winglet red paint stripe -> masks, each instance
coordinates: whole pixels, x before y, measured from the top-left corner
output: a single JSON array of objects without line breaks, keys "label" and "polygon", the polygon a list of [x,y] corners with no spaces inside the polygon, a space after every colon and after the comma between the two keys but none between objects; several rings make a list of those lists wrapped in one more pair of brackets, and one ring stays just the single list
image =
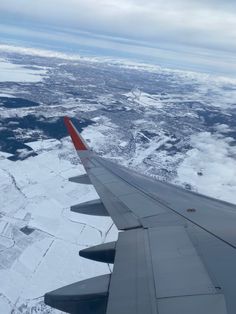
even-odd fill
[{"label": "winglet red paint stripe", "polygon": [[70,135],[76,150],[86,150],[88,149],[82,138],[79,134],[77,130],[71,121],[68,117],[64,117],[64,122],[67,128],[68,132]]}]

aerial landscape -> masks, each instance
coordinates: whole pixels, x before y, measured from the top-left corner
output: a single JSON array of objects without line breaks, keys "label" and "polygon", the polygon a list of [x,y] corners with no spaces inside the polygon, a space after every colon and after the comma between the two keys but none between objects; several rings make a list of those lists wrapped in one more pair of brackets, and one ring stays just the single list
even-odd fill
[{"label": "aerial landscape", "polygon": [[[45,306],[41,297],[47,291],[67,283],[105,273],[110,271],[109,267],[102,264],[84,261],[78,254],[79,249],[116,239],[117,231],[110,218],[81,215],[70,212],[70,206],[99,197],[90,185],[81,185],[67,181],[71,177],[84,173],[63,124],[63,116],[68,115],[78,120],[78,127],[93,149],[102,156],[162,180],[176,183],[188,189],[231,202],[236,204],[236,175],[235,144],[236,136],[235,123],[236,81],[191,72],[177,71],[136,64],[121,63],[117,65],[114,61],[85,60],[81,59],[69,61],[59,57],[49,57],[27,53],[17,53],[5,47],[1,51],[0,144],[1,198],[1,282],[4,289],[1,293],[1,309],[6,312],[11,310],[15,313],[36,313],[37,308],[43,310]],[[53,265],[55,259],[60,270],[61,279]],[[14,74],[10,75],[9,69],[14,67]],[[42,276],[47,279],[41,281]]]},{"label": "aerial landscape", "polygon": [[92,185],[72,183],[69,178],[85,173],[63,123],[63,116],[69,116],[91,148],[101,156],[145,175],[180,186],[185,189],[236,204],[236,80],[233,76],[207,71],[170,66],[161,63],[121,57],[69,52],[49,48],[24,46],[20,41],[13,44],[3,36],[0,42],[0,246],[0,313],[7,314],[63,313],[45,305],[43,297],[46,292],[73,282],[112,272],[112,265],[86,260],[79,256],[79,250],[117,239],[118,231],[111,218],[86,215],[70,212],[70,206],[99,198]]}]

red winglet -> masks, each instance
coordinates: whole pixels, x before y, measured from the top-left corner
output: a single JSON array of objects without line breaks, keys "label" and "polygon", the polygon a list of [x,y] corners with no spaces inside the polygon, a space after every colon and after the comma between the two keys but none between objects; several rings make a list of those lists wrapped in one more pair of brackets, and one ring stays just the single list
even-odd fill
[{"label": "red winglet", "polygon": [[71,121],[68,117],[64,117],[64,122],[67,128],[68,132],[70,135],[76,150],[86,150],[88,149],[80,136],[77,130]]}]

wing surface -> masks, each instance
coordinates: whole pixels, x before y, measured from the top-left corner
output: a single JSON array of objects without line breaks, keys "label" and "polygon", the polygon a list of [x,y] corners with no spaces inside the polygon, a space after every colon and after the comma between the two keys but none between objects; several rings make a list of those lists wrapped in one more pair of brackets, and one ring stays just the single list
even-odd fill
[{"label": "wing surface", "polygon": [[236,299],[235,295],[236,287],[236,206],[228,203],[185,190],[179,187],[143,176],[116,164],[97,156],[85,143],[71,120],[65,117],[65,123],[74,143],[75,147],[88,176],[90,181],[94,186],[106,211],[110,215],[120,232],[114,248],[114,269],[111,275],[107,295],[106,314],[128,313],[187,314],[211,314],[236,313]]}]

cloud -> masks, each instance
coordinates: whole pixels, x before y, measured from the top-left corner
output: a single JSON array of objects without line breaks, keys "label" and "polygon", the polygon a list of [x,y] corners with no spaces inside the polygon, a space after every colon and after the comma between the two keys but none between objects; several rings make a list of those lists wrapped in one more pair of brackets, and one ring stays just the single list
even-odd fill
[{"label": "cloud", "polygon": [[236,162],[235,158],[236,152],[236,148],[233,144],[235,139],[228,137],[224,137],[218,133],[212,134],[208,132],[202,132],[191,137],[191,144],[193,147],[187,154],[186,158],[178,168],[177,170],[178,178],[176,182],[182,184],[187,183],[196,188],[198,192],[204,194],[220,199],[235,203],[236,183]]},{"label": "cloud", "polygon": [[19,25],[26,23],[34,23],[43,26],[66,28],[71,29],[75,31],[80,30],[107,36],[125,38],[130,40],[143,41],[148,45],[155,48],[170,48],[180,46],[194,47],[236,53],[236,2],[228,0],[223,2],[218,0],[116,0],[43,0],[39,1],[23,0],[19,1],[15,0],[1,0],[0,7],[0,19],[6,23],[14,23]]},{"label": "cloud", "polygon": [[173,40],[183,43],[197,43],[221,45],[226,49],[225,44],[230,44],[230,46],[236,48],[236,13],[230,9],[232,5],[236,8],[232,1],[224,1],[224,7],[220,1],[214,1],[164,0],[159,0],[155,1],[151,0],[144,1],[140,0],[70,0],[43,0],[39,1],[21,0],[20,6],[18,0],[2,0],[0,6],[0,11],[3,17],[7,15],[16,19],[23,21],[34,21],[52,25],[77,28],[88,31],[145,40],[164,40],[173,42]]}]

